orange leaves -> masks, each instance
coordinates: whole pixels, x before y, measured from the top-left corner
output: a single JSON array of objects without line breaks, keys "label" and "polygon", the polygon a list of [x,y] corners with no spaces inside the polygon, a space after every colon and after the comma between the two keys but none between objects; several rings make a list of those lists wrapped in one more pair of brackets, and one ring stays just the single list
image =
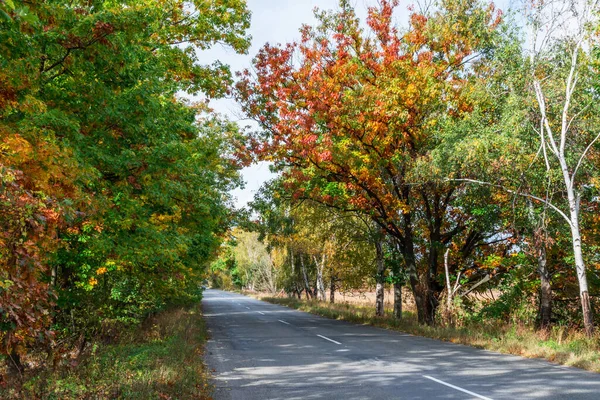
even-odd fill
[{"label": "orange leaves", "polygon": [[404,37],[404,40],[411,44],[415,48],[417,49],[422,46],[427,42],[425,31],[427,19],[424,15],[416,13],[412,13],[410,17],[410,22],[412,29],[409,30]]},{"label": "orange leaves", "polygon": [[24,186],[25,178],[21,171],[9,168],[0,163],[0,231],[2,247],[0,245],[0,305],[4,312],[0,320],[3,324],[7,323],[16,326],[13,330],[4,334],[2,352],[8,351],[23,342],[24,338],[32,338],[49,320],[47,309],[51,306],[52,298],[49,291],[49,286],[42,281],[49,269],[44,262],[48,252],[55,248],[57,244],[55,237],[56,227],[62,217],[57,208],[48,200],[35,195]]},{"label": "orange leaves", "polygon": [[106,273],[108,271],[106,267],[101,267],[97,269],[96,272],[97,275],[102,275]]},{"label": "orange leaves", "polygon": [[16,161],[18,160],[27,162],[31,158],[32,152],[32,145],[19,134],[8,134],[7,137],[4,137],[0,145],[0,149],[2,153],[7,155],[7,158],[10,158]]},{"label": "orange leaves", "polygon": [[332,161],[332,154],[330,150],[325,150],[323,151],[317,155],[317,158],[319,162],[328,162]]},{"label": "orange leaves", "polygon": [[[427,153],[438,121],[448,118],[459,118],[473,109],[462,89],[469,85],[469,79],[456,79],[468,70],[458,63],[473,54],[481,40],[477,29],[490,30],[488,14],[468,2],[449,2],[450,9],[426,15],[412,11],[408,32],[401,34],[393,23],[393,15],[399,1],[384,1],[375,8],[370,8],[367,23],[371,31],[366,33],[352,19],[353,11],[345,8],[337,14],[328,14],[318,28],[303,27],[301,41],[278,48],[267,45],[259,52],[255,62],[255,77],[247,71],[242,77],[237,94],[245,112],[258,120],[264,131],[252,138],[260,145],[254,147],[257,158],[273,161],[284,168],[287,186],[291,191],[328,203],[347,204],[370,215],[389,220],[408,211],[407,201],[401,191],[409,178],[408,171],[419,166]],[[324,195],[323,186],[334,182],[347,189],[344,195]],[[472,22],[469,12],[480,19]],[[479,18],[482,11],[487,18]]]},{"label": "orange leaves", "polygon": [[305,145],[310,145],[308,146],[315,144],[318,138],[318,136],[314,134],[308,134],[310,135],[303,136],[300,140],[300,144]]}]

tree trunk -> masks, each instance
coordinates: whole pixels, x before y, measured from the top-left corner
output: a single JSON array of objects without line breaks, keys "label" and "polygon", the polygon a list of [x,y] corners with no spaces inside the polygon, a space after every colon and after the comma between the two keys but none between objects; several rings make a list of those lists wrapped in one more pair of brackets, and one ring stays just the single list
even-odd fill
[{"label": "tree trunk", "polygon": [[444,264],[446,281],[447,291],[447,308],[448,312],[450,311],[452,307],[453,298],[453,292],[450,281],[449,266],[449,261],[448,261],[450,249],[448,248],[445,253],[444,256]]},{"label": "tree trunk", "polygon": [[335,282],[335,278],[333,275],[330,280],[330,303],[332,303],[332,305],[335,301],[335,293],[336,287]]},{"label": "tree trunk", "polygon": [[394,282],[394,308],[393,315],[394,313],[394,318],[399,320],[402,319],[402,284],[398,282]]},{"label": "tree trunk", "polygon": [[540,303],[539,305],[540,329],[546,329],[551,325],[552,305],[552,290],[550,282],[550,275],[547,269],[547,262],[546,247],[544,243],[539,240],[536,240],[538,248],[538,271],[540,278],[541,285],[540,290]]},{"label": "tree trunk", "polygon": [[418,322],[421,324],[433,325],[433,320],[430,316],[429,307],[429,302],[427,298],[427,290],[425,286],[418,278],[415,260],[407,258],[405,254],[405,266],[408,274],[411,290],[416,304]]},{"label": "tree trunk", "polygon": [[433,325],[434,320],[431,310],[432,303],[429,298],[431,294],[428,287],[429,279],[427,278],[420,280],[417,273],[416,258],[415,256],[410,213],[404,213],[404,243],[402,247],[405,266],[409,282],[417,310],[418,321],[420,324]]},{"label": "tree trunk", "polygon": [[301,254],[300,258],[301,266],[302,277],[303,275],[304,288],[306,292],[306,296],[309,300],[311,296],[312,298],[312,293],[308,279],[307,273],[304,261],[304,258]]},{"label": "tree trunk", "polygon": [[579,285],[583,317],[584,327],[587,335],[590,337],[594,334],[594,328],[592,310],[588,291],[588,287],[585,264],[583,259],[581,237],[579,223],[579,199],[576,195],[574,189],[570,186],[571,182],[565,179],[567,183],[567,193],[569,201],[571,225],[572,242],[576,267],[576,271]]},{"label": "tree trunk", "polygon": [[384,316],[384,290],[385,268],[384,256],[381,238],[377,237],[375,241],[376,253],[377,272],[376,279],[376,296],[375,315],[379,317]]},{"label": "tree trunk", "polygon": [[585,292],[581,292],[581,296],[582,310],[584,318],[584,326],[588,337],[592,337],[594,332],[593,318],[590,300],[588,291],[583,291]]},{"label": "tree trunk", "polygon": [[[403,234],[396,243],[399,245],[405,264],[405,269],[414,299],[417,310],[418,322],[422,324],[433,325],[434,322],[432,308],[434,302],[432,302],[432,294],[429,288],[430,281],[428,271],[425,272],[424,280],[419,279],[417,269],[412,226],[412,212],[403,212],[402,219],[402,228]],[[402,188],[402,198],[406,203],[410,207],[410,187],[406,186]]]},{"label": "tree trunk", "polygon": [[319,300],[324,301],[326,300],[325,295],[325,290],[323,276],[323,271],[326,258],[325,254],[322,255],[321,263],[318,262],[316,256],[312,256],[315,263],[317,271],[317,275],[316,286],[317,291]]},{"label": "tree trunk", "polygon": [[8,372],[12,374],[22,376],[23,373],[25,369],[21,361],[20,355],[13,350],[10,354],[8,360],[7,359]]},{"label": "tree trunk", "polygon": [[[418,323],[431,326],[434,325],[435,301],[433,294],[429,289],[428,285],[429,285],[428,279],[424,279],[421,281],[415,281],[415,279],[411,277],[410,282],[412,291],[417,309]],[[413,264],[412,268],[416,270],[416,266]],[[408,274],[411,274],[410,270]]]}]

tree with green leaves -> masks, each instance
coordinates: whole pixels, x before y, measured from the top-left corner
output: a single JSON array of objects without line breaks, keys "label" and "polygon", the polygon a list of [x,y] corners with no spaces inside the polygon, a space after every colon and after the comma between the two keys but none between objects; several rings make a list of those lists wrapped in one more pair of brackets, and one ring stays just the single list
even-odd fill
[{"label": "tree with green leaves", "polygon": [[473,1],[443,1],[429,13],[412,12],[407,30],[400,31],[391,20],[397,1],[382,1],[379,6],[370,8],[367,23],[369,32],[365,33],[348,1],[342,1],[338,12],[316,14],[321,24],[313,28],[303,27],[301,41],[282,47],[265,46],[256,58],[254,68],[256,75],[247,72],[238,86],[238,96],[247,114],[257,120],[263,130],[254,139],[254,153],[259,159],[273,161],[282,169],[290,188],[298,198],[308,198],[340,209],[356,211],[373,220],[396,241],[417,306],[420,322],[431,324],[434,320],[438,292],[444,287],[439,283],[442,250],[467,229],[470,215],[461,213],[453,204],[463,185],[445,181],[429,163],[441,133],[449,126],[468,120],[473,106],[470,96],[473,82],[492,51],[500,18],[493,7]]},{"label": "tree with green leaves", "polygon": [[193,104],[183,99],[181,93],[217,98],[226,94],[232,81],[228,67],[218,62],[205,66],[199,51],[220,43],[242,53],[249,47],[248,29],[250,15],[243,0],[105,1],[0,1],[0,168],[2,172],[0,199],[1,230],[7,241],[0,258],[0,352],[10,354],[19,369],[18,355],[41,338],[59,334],[68,339],[80,334],[89,337],[111,323],[135,323],[164,306],[199,299],[201,278],[209,261],[213,258],[232,220],[229,191],[240,183],[236,144],[239,135],[237,126],[211,113],[204,103]]}]

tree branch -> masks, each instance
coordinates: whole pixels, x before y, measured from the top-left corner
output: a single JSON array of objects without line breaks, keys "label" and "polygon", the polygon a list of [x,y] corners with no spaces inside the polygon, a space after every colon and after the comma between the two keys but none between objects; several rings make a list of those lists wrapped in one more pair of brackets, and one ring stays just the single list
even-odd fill
[{"label": "tree branch", "polygon": [[446,179],[449,181],[453,181],[473,183],[494,187],[501,189],[509,193],[533,199],[542,202],[555,211],[565,219],[570,227],[572,227],[572,223],[569,217],[561,210],[556,206],[547,200],[533,195],[512,190],[501,185],[491,183],[472,179],[465,179]]},{"label": "tree branch", "polygon": [[600,139],[600,133],[593,139],[581,155],[571,177],[571,187],[572,189],[575,181],[575,178],[579,168],[580,167],[588,152],[598,139]]}]

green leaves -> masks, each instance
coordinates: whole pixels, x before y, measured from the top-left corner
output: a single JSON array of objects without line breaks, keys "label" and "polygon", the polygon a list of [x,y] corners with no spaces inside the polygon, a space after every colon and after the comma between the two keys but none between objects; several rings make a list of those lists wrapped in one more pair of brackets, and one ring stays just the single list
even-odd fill
[{"label": "green leaves", "polygon": [[[72,327],[71,319],[75,319],[82,330],[96,329],[106,317],[134,322],[168,304],[192,301],[199,295],[198,285],[231,222],[229,190],[240,183],[235,145],[238,127],[206,112],[206,107],[186,103],[177,96],[181,91],[215,97],[227,94],[231,80],[229,68],[221,64],[202,66],[196,54],[218,42],[243,53],[250,44],[245,32],[250,16],[243,0],[159,1],[107,2],[63,1],[29,3],[29,9],[17,0],[0,2],[0,10],[13,21],[0,24],[0,91],[0,168],[8,168],[12,173],[3,180],[0,192],[0,227],[5,235],[14,226],[21,226],[31,248],[25,249],[32,276],[22,276],[23,258],[17,253],[0,258],[0,280],[23,286],[23,290],[14,290],[5,301],[26,301],[24,282],[35,282],[29,302],[19,307],[49,312],[49,291],[58,294],[58,306],[53,317],[57,326]],[[4,351],[12,349],[20,340],[30,343],[47,321],[44,317],[33,325],[3,314],[13,328],[0,334]],[[19,193],[35,193],[27,198],[27,208],[19,204]],[[16,243],[20,239],[12,234],[0,236]],[[12,242],[0,246],[5,252]]]}]

